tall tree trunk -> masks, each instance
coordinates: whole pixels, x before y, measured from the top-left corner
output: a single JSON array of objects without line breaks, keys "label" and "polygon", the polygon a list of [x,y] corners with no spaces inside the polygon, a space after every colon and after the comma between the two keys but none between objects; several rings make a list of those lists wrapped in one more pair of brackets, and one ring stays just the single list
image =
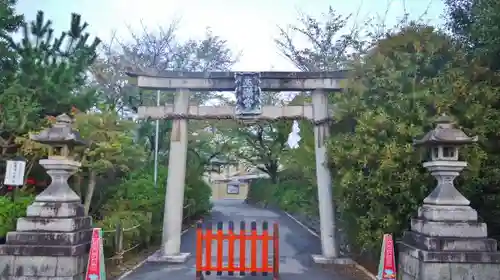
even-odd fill
[{"label": "tall tree trunk", "polygon": [[96,184],[97,175],[95,171],[90,171],[89,176],[89,180],[87,190],[84,201],[84,205],[85,213],[87,216],[89,212],[92,199]]},{"label": "tall tree trunk", "polygon": [[271,181],[275,184],[278,183],[279,180],[278,175],[278,163],[273,161],[273,162],[270,163],[267,169],[268,173],[270,176]]},{"label": "tall tree trunk", "polygon": [[272,172],[268,175],[270,175],[270,178],[273,184],[277,184],[279,180],[278,181],[278,176],[277,172],[273,172],[275,171]]},{"label": "tall tree trunk", "polygon": [[83,179],[81,174],[79,173],[78,173],[74,175],[74,182],[73,189],[82,199],[82,192],[81,187],[82,181]]}]

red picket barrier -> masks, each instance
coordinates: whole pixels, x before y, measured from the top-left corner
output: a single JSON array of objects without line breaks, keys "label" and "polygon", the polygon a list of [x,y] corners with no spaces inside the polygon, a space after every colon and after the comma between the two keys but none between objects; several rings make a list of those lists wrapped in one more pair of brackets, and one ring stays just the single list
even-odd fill
[{"label": "red picket barrier", "polygon": [[[218,222],[215,234],[213,231],[211,223],[207,223],[205,229],[200,221],[197,225],[196,250],[196,279],[200,280],[204,278],[203,273],[210,275],[213,271],[219,276],[226,271],[230,276],[238,272],[242,276],[249,272],[251,276],[256,276],[258,272],[265,276],[271,272],[274,280],[279,279],[279,228],[277,223],[273,223],[273,233],[269,234],[267,221],[262,222],[262,234],[257,233],[257,222],[252,221],[249,235],[246,229],[246,223],[242,220],[238,234],[234,230],[234,222],[229,221],[227,233],[224,232],[222,222]],[[216,241],[216,260],[214,265],[212,261],[212,243]],[[250,244],[250,267],[247,267],[247,240]],[[272,241],[272,265],[268,265],[270,252],[269,246],[269,241]],[[259,248],[261,252],[261,263],[259,267],[257,259]],[[239,255],[235,255],[235,246],[239,240]],[[227,250],[228,254],[224,257],[224,243],[228,243]],[[227,258],[227,267],[223,262],[223,258]],[[239,262],[234,260],[239,257]]]}]

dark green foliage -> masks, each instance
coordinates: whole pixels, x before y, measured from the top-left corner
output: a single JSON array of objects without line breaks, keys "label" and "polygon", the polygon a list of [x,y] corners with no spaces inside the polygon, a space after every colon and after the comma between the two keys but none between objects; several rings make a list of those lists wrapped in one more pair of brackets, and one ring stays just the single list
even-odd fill
[{"label": "dark green foliage", "polygon": [[247,200],[249,203],[256,204],[261,206],[274,205],[278,205],[277,197],[276,199],[275,194],[277,187],[277,185],[273,183],[270,179],[258,179],[252,181],[249,186],[249,192],[248,190]]},{"label": "dark green foliage", "polygon": [[500,150],[498,144],[500,139],[498,135],[498,114],[500,107],[498,100],[498,93],[500,62],[500,2],[493,0],[462,0],[458,1],[446,1],[448,12],[448,27],[462,44],[467,47],[466,50],[472,61],[479,61],[480,65],[485,65],[493,72],[482,69],[474,69],[473,82],[479,85],[489,84],[495,87],[495,93],[477,91],[477,89],[468,89],[476,91],[468,99],[464,107],[472,107],[479,111],[484,110],[484,115],[479,115],[468,114],[464,116],[464,124],[471,128],[482,136],[481,146],[484,150],[485,158],[482,163],[480,172],[477,177],[471,179],[471,190],[468,194],[483,217],[487,221],[490,234],[498,238],[500,234],[500,225],[496,220],[500,212],[500,190],[499,186],[500,178],[498,167],[500,163]]},{"label": "dark green foliage", "polygon": [[317,199],[317,192],[316,187],[310,184],[308,180],[304,179],[304,175],[294,170],[284,170],[278,173],[279,178],[278,183],[273,183],[271,179],[259,179],[251,182],[249,187],[248,200],[251,203],[264,206],[278,206],[279,208],[292,213],[299,213],[313,216],[318,214]]},{"label": "dark green foliage", "polygon": [[[340,121],[354,119],[356,124],[354,132],[339,131],[333,135],[330,141],[330,160],[335,176],[335,190],[341,212],[346,213],[349,236],[360,251],[376,249],[380,244],[380,236],[387,231],[398,236],[408,227],[408,221],[422,203],[423,199],[435,185],[434,179],[420,165],[426,158],[412,147],[412,140],[422,135],[433,127],[433,121],[437,115],[444,113],[453,115],[466,132],[474,135],[478,134],[486,143],[481,131],[489,121],[500,121],[498,111],[486,109],[495,99],[495,92],[486,80],[479,84],[476,79],[482,69],[468,60],[465,52],[453,43],[452,39],[428,26],[411,24],[399,31],[389,35],[378,43],[375,49],[359,63],[354,65],[355,70],[346,93],[335,97],[333,101],[337,106],[335,119]],[[467,194],[473,187],[486,154],[479,145],[463,149],[464,158],[468,160],[470,165],[461,180],[459,188]]]},{"label": "dark green foliage", "polygon": [[484,63],[488,65],[494,70],[500,70],[500,2],[496,0],[445,0],[448,12],[448,27],[464,45],[468,47],[470,53],[475,59],[479,58]]},{"label": "dark green foliage", "polygon": [[113,212],[129,211],[140,212],[162,212],[165,192],[165,184],[168,173],[165,168],[159,168],[158,181],[159,183],[157,189],[154,185],[153,174],[153,169],[149,167],[142,169],[136,170],[130,173],[127,177],[123,178],[122,182],[112,189],[113,194],[102,209],[104,214],[105,213],[109,214]]},{"label": "dark green foliage", "polygon": [[[480,136],[480,144],[461,149],[461,156],[470,164],[457,181],[458,188],[467,196],[489,226],[490,234],[498,231],[494,216],[499,214],[500,198],[498,188],[499,181],[497,139],[500,111],[494,107],[498,98],[494,74],[477,62],[469,59],[468,52],[450,38],[429,26],[412,24],[387,35],[376,43],[374,48],[365,56],[351,65],[353,70],[347,91],[333,96],[331,102],[336,105],[335,116],[336,124],[331,126],[332,135],[329,141],[329,161],[334,180],[333,189],[343,228],[349,239],[353,253],[376,255],[383,233],[393,233],[397,238],[409,225],[409,218],[415,214],[423,199],[437,183],[421,165],[426,159],[425,154],[412,146],[412,141],[432,128],[435,117],[443,113],[453,115],[467,134]],[[294,179],[290,173],[276,185],[257,181],[250,189],[250,196],[256,200],[275,203],[284,209],[302,214],[314,213],[317,208],[315,187],[309,188],[307,182],[315,177],[314,168],[306,168],[313,163],[309,155],[313,153],[309,126],[304,126],[302,147],[290,154],[289,162],[302,167],[303,174]],[[288,176],[292,182],[281,183]],[[294,167],[294,174],[302,168]]]},{"label": "dark green foliage", "polygon": [[14,7],[17,1],[15,0],[1,0],[0,3],[0,92],[2,92],[6,87],[7,82],[11,80],[17,68],[16,54],[11,47],[11,39],[10,34],[14,33],[23,24],[23,16],[15,14]]},{"label": "dark green foliage", "polygon": [[17,219],[26,215],[26,210],[27,206],[33,202],[34,198],[33,196],[28,194],[20,193],[14,202],[10,197],[4,196],[0,196],[0,237],[5,237],[8,232],[14,230],[16,225]]}]

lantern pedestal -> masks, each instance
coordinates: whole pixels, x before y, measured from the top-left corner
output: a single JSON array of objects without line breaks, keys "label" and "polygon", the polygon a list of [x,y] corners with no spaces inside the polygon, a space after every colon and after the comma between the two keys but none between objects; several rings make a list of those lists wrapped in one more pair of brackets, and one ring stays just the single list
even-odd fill
[{"label": "lantern pedestal", "polygon": [[76,172],[81,165],[80,163],[66,158],[49,157],[49,159],[43,159],[39,161],[40,165],[44,167],[51,178],[52,182],[46,189],[35,198],[35,201],[40,202],[76,202],[80,203],[81,201],[80,197],[71,189],[67,182],[70,176]]},{"label": "lantern pedestal", "polygon": [[438,181],[437,186],[429,196],[424,200],[424,204],[418,210],[418,217],[411,219],[411,230],[404,233],[402,241],[398,243],[399,259],[398,279],[413,280],[490,279],[495,280],[500,279],[500,252],[497,252],[497,240],[487,238],[487,227],[485,223],[479,222],[477,212],[469,206],[469,201],[454,187],[453,180],[458,176],[460,171],[467,166],[466,162],[440,160],[423,163],[424,165]]},{"label": "lantern pedestal", "polygon": [[51,184],[36,198],[34,203],[27,208],[27,216],[18,219],[16,231],[7,233],[6,244],[0,246],[0,268],[1,273],[0,280],[19,280],[23,279],[38,280],[57,280],[83,279],[87,262],[92,230],[91,217],[85,216],[83,207],[77,194],[73,192],[67,183],[67,179],[79,168],[79,163],[66,158],[51,157],[51,158],[39,161],[41,165],[45,167],[52,180]]}]

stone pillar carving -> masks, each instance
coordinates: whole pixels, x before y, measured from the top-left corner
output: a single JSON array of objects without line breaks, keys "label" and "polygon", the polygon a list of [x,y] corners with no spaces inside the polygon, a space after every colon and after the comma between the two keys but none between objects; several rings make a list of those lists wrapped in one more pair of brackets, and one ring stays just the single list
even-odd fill
[{"label": "stone pillar carving", "polygon": [[[185,182],[187,151],[188,138],[187,119],[175,119],[172,126],[169,155],[167,186],[164,213],[163,230],[162,249],[158,251],[147,259],[148,261],[155,262],[181,263],[186,262],[191,253],[180,253],[183,215],[183,209]],[[174,103],[175,112],[179,115],[187,115],[189,103],[189,90],[183,89],[176,92]]]},{"label": "stone pillar carving", "polygon": [[67,179],[79,169],[80,163],[69,157],[69,151],[72,146],[84,144],[78,133],[71,129],[71,118],[64,114],[57,117],[54,126],[43,131],[39,134],[31,136],[32,140],[51,146],[53,152],[48,158],[40,160],[40,164],[46,169],[52,180],[51,184],[41,193],[37,196],[34,203],[28,207],[26,217],[18,219],[16,231],[7,233],[6,244],[0,246],[0,279],[5,280],[37,279],[50,280],[83,279],[86,267],[91,236],[91,218],[84,215],[84,210],[79,197],[68,185]]},{"label": "stone pillar carving", "polygon": [[437,179],[437,185],[430,195],[424,199],[424,203],[418,210],[418,214],[416,218],[411,219],[411,230],[405,232],[402,241],[398,243],[399,251],[399,262],[398,279],[419,280],[441,280],[464,279],[468,280],[487,279],[500,279],[500,254],[497,250],[496,240],[487,238],[487,225],[478,221],[477,212],[469,206],[469,202],[455,187],[453,181],[467,165],[465,161],[460,161],[458,156],[459,146],[477,141],[477,137],[469,137],[462,131],[454,127],[451,118],[442,115],[437,121],[436,128],[428,133],[420,140],[415,141],[415,145],[423,145],[429,148],[431,160],[422,164]]}]

